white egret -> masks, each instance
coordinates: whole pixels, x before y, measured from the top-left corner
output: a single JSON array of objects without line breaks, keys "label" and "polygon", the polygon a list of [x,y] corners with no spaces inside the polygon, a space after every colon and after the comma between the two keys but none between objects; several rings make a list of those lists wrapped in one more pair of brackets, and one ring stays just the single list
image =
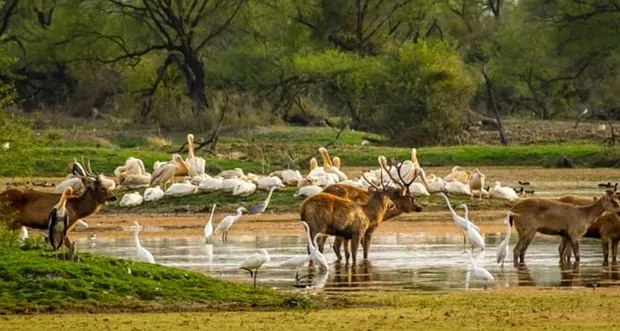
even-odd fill
[{"label": "white egret", "polygon": [[136,249],[137,259],[142,262],[153,263],[155,263],[155,260],[153,256],[148,250],[141,246],[138,235],[140,230],[140,226],[138,222],[134,221],[135,230],[134,231],[134,237]]},{"label": "white egret", "polygon": [[458,207],[465,209],[465,218],[467,222],[466,227],[467,235],[472,246],[472,253],[475,247],[480,247],[484,252],[485,246],[484,240],[478,229],[473,227],[473,223],[468,219],[468,212],[467,205],[462,204]]},{"label": "white egret", "polygon": [[510,220],[511,212],[508,212],[506,216],[506,220],[503,222],[507,225],[506,229],[506,233],[505,237],[500,244],[496,255],[497,259],[497,263],[500,264],[501,262],[501,266],[503,269],[505,257],[509,254],[509,245],[511,234],[511,225],[509,221]]},{"label": "white egret", "polygon": [[[454,222],[461,230],[462,231],[467,231],[467,224],[472,222],[470,222],[465,218],[460,217],[454,210],[452,207],[448,198],[444,193],[439,193],[439,196],[443,197],[445,200],[450,212]],[[464,233],[463,232],[464,247],[466,244],[466,237]],[[476,225],[472,224],[472,227],[478,231],[479,231],[479,229]],[[467,211],[466,209],[466,215],[465,215],[467,218]]]},{"label": "white egret", "polygon": [[270,257],[266,249],[261,249],[260,252],[257,252],[246,259],[242,263],[239,268],[240,269],[247,270],[250,274],[253,279],[254,288],[256,288],[256,281],[258,269],[266,263],[270,261]]},{"label": "white egret", "polygon": [[[477,265],[476,261],[472,256],[470,252],[466,252],[470,260],[471,266],[471,270],[468,270],[468,274],[469,272],[474,278],[478,278],[483,280],[484,282],[484,288],[487,289],[487,282],[490,281],[494,281],[494,277],[489,271],[484,268]],[[468,275],[467,280],[469,280],[469,273]]]},{"label": "white egret", "polygon": [[209,219],[204,229],[205,241],[206,242],[210,241],[211,238],[213,233],[213,226],[212,222],[215,208],[216,208],[216,204],[214,202]]},{"label": "white egret", "polygon": [[235,222],[242,216],[243,212],[248,212],[248,210],[244,207],[238,207],[236,215],[230,215],[225,217],[218,225],[213,233],[213,235],[215,235],[221,232],[222,234],[222,242],[225,243],[227,242],[227,237],[228,231],[233,224]]}]

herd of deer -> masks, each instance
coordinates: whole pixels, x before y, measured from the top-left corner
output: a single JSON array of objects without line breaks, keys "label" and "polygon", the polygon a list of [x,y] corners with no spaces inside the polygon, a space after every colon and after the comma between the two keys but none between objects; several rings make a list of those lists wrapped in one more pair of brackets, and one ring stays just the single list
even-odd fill
[{"label": "herd of deer", "polygon": [[[383,221],[405,213],[422,211],[422,206],[416,202],[414,195],[410,191],[411,186],[423,173],[418,163],[410,172],[403,171],[408,161],[388,165],[385,157],[379,157],[379,180],[370,180],[363,175],[363,180],[371,186],[367,189],[343,183],[329,184],[319,193],[307,198],[301,205],[301,220],[308,224],[312,236],[319,233],[336,236],[332,247],[338,259],[342,259],[341,250],[344,245],[346,262],[357,263],[357,252],[361,243],[363,250],[363,258],[368,260],[373,234]],[[604,195],[593,200],[574,196],[567,196],[557,199],[530,198],[518,200],[511,210],[510,225],[515,227],[518,234],[518,241],[513,251],[513,263],[524,263],[525,252],[536,233],[562,236],[559,252],[561,261],[569,261],[574,254],[576,262],[580,260],[580,241],[581,237],[600,238],[603,246],[604,264],[609,262],[609,247],[611,243],[612,263],[616,262],[620,237],[620,192],[608,189]],[[44,230],[48,228],[48,214],[59,200],[60,194],[43,192],[25,188],[10,188],[0,194],[0,216],[8,221],[10,226],[16,229],[22,226]],[[65,203],[69,221],[67,232],[71,231],[77,221],[95,213],[105,204],[117,199],[103,180],[101,175],[91,174],[79,177],[84,188],[79,195],[69,197]],[[327,237],[322,237],[318,245],[322,253]],[[477,180],[473,189],[482,189],[483,181]],[[64,235],[64,244],[68,247],[72,246],[69,237]],[[475,172],[474,177],[480,178],[480,172]]]}]

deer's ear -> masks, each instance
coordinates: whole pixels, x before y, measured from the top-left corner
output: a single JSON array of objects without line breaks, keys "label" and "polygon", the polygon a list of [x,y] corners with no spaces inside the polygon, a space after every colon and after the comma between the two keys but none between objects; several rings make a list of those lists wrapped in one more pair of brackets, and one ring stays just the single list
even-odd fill
[{"label": "deer's ear", "polygon": [[91,186],[93,182],[92,179],[88,177],[83,176],[79,178],[81,179],[83,185],[86,187],[87,187]]}]

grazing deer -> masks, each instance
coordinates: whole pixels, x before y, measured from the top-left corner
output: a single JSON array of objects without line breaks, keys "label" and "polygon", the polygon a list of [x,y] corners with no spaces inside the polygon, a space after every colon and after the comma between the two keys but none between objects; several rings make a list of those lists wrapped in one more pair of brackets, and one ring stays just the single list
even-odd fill
[{"label": "grazing deer", "polygon": [[[348,245],[346,245],[346,255],[350,257],[351,253],[354,265],[357,261],[357,251],[361,240],[365,235],[370,225],[380,223],[388,209],[392,207],[393,203],[389,196],[389,190],[383,189],[382,190],[371,187],[368,193],[369,195],[367,203],[361,204],[326,193],[321,193],[313,196],[305,200],[301,206],[301,221],[305,221],[309,225],[312,237],[318,232],[342,237],[347,240],[351,240],[350,250]],[[318,248],[322,251],[322,246]]]},{"label": "grazing deer", "polygon": [[[601,216],[597,217],[592,225],[587,230],[583,237],[587,238],[600,239],[604,258],[603,265],[605,266],[609,264],[609,247],[611,243],[612,257],[612,265],[617,263],[618,246],[620,242],[620,218],[617,214],[605,212]],[[570,258],[572,254],[572,246],[567,238],[563,237],[558,249],[561,263],[570,262]],[[558,201],[569,203],[582,206],[592,204],[592,198],[587,198],[570,195],[558,199]]]},{"label": "grazing deer", "polygon": [[[21,226],[25,226],[38,229],[47,229],[49,212],[60,199],[60,194],[43,192],[25,188],[12,188],[0,193],[0,217],[6,218],[10,227],[17,229]],[[81,195],[67,198],[66,207],[70,222],[67,232],[69,232],[75,225],[77,221],[95,213],[105,204],[110,201],[115,201],[118,199],[101,183],[101,176],[99,175],[93,178],[89,177],[81,177],[85,188]],[[72,246],[67,234],[64,239],[64,244],[68,247]]]},{"label": "grazing deer", "polygon": [[519,240],[513,251],[514,264],[523,263],[525,252],[531,241],[537,232],[552,235],[560,235],[569,239],[573,248],[576,262],[580,260],[579,240],[586,232],[596,218],[606,211],[614,213],[620,212],[620,202],[615,191],[608,190],[606,194],[589,205],[581,206],[558,201],[536,198],[530,198],[519,202],[511,209],[510,223],[514,224],[519,236]]}]

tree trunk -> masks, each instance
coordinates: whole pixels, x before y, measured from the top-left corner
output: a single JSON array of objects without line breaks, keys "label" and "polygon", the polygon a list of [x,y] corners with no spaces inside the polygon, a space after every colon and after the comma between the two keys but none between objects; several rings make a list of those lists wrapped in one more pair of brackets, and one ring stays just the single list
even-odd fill
[{"label": "tree trunk", "polygon": [[193,114],[195,118],[199,117],[205,109],[209,107],[205,91],[206,87],[206,74],[203,63],[200,59],[197,54],[190,54],[186,59],[186,66],[188,70],[187,80],[188,96],[193,102]]},{"label": "tree trunk", "polygon": [[490,108],[492,109],[495,115],[501,144],[507,146],[508,144],[501,119],[501,115],[493,92],[493,88],[492,83],[486,72],[485,64],[482,68],[482,72],[484,79],[485,83],[485,87],[487,95],[487,109]]}]

